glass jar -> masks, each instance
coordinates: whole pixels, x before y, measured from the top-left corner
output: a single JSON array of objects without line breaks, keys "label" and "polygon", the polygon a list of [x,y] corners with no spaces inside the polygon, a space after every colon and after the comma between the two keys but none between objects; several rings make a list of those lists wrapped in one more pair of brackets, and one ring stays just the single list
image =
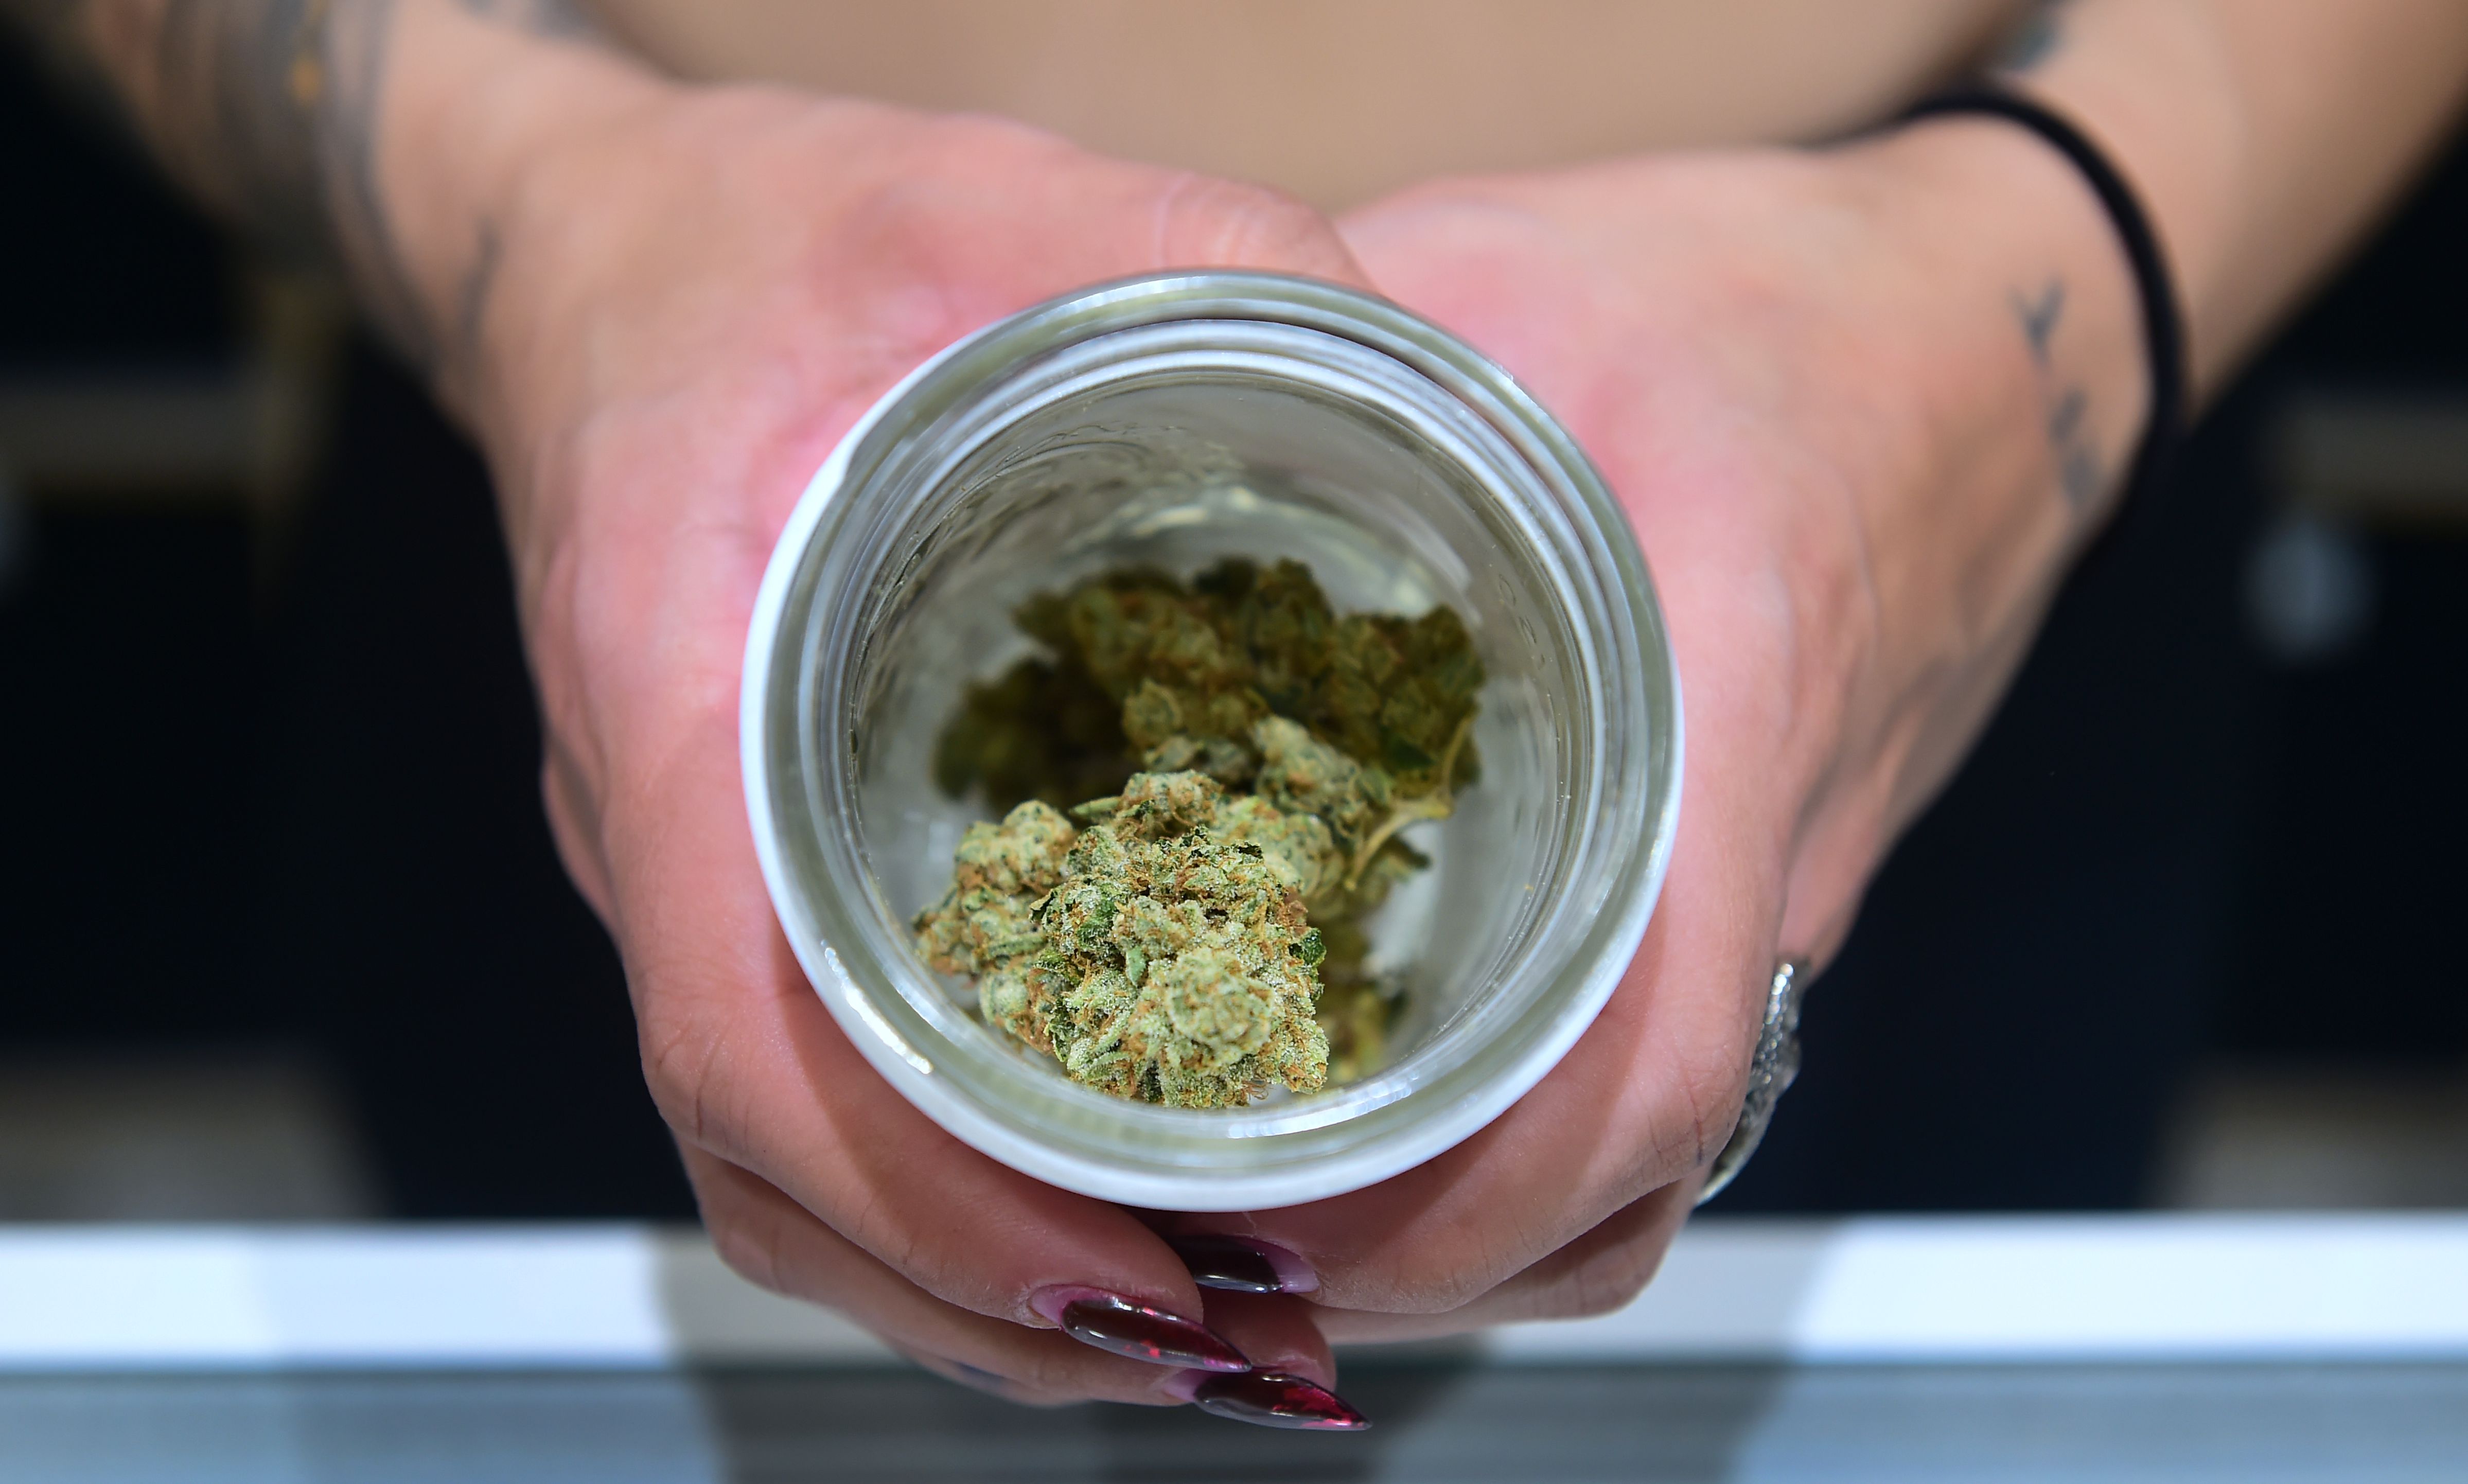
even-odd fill
[{"label": "glass jar", "polygon": [[[956,1137],[1025,1173],[1097,1198],[1163,1210],[1255,1210],[1326,1197],[1380,1181],[1448,1149],[1496,1117],[1548,1071],[1594,1017],[1633,957],[1659,889],[1676,824],[1682,737],[1675,667],[1647,570],[1623,514],[1572,440],[1507,374],[1450,334],[1386,302],[1326,284],[1255,273],[1187,271],[1094,287],[1021,312],[952,346],[890,391],[832,452],[786,526],[759,594],[745,657],[741,725],[744,785],[763,870],[788,940],[832,1014],[884,1079]],[[1021,601],[1128,561],[1190,572],[1226,556],[1304,560],[1338,610],[1417,614],[1444,603],[1463,617],[1488,674],[1473,734],[1483,766],[1448,820],[1414,826],[1407,838],[1430,858],[1370,922],[1375,964],[1409,987],[1386,1063],[1347,1084],[1212,1111],[1148,1105],[1091,1090],[978,1018],[971,987],[931,972],[913,950],[909,918],[948,887],[955,844],[983,803],[943,796],[930,777],[935,739],[971,681],[994,676],[1034,648],[1011,621]]]}]

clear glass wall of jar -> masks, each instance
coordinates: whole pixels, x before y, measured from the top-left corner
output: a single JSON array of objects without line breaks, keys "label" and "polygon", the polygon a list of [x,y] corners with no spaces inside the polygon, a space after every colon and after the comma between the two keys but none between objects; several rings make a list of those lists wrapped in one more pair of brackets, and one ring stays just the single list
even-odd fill
[{"label": "clear glass wall of jar", "polygon": [[[1431,1157],[1493,1119],[1555,1065],[1609,997],[1645,929],[1669,855],[1679,798],[1681,725],[1676,669],[1642,555],[1610,493],[1567,434],[1501,370],[1444,331],[1387,303],[1329,285],[1258,274],[1195,271],[1103,285],[1021,312],[954,346],[888,393],[820,469],[783,534],[762,589],[746,651],[741,740],[749,810],[770,892],[790,943],[833,1015],[880,1073],[945,1129],[1014,1168],[1091,1196],[1161,1209],[1225,1210],[1280,1206],[1362,1187]],[[1410,987],[1387,1063],[1346,1084],[1218,1111],[1154,1107],[1089,1090],[977,1019],[970,989],[930,972],[913,952],[907,920],[948,885],[953,846],[983,802],[944,797],[929,776],[934,739],[970,681],[994,675],[1031,647],[1010,619],[1021,600],[1129,561],[1187,573],[1227,556],[1304,560],[1339,609],[1414,614],[1446,603],[1465,620],[1489,675],[1474,735],[1483,770],[1449,820],[1413,827],[1430,864],[1372,920],[1375,949]]]}]

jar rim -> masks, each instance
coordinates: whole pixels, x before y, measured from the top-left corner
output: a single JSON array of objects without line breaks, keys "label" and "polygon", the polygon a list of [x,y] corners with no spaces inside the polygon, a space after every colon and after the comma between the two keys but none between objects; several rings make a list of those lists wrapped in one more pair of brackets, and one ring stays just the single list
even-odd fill
[{"label": "jar rim", "polygon": [[[1385,301],[1326,283],[1248,271],[1167,273],[1095,286],[1036,306],[956,342],[896,384],[843,438],[815,474],[784,529],[758,595],[746,647],[741,706],[741,759],[751,824],[766,884],[798,960],[844,1032],[893,1087],[948,1130],[1001,1162],[1080,1193],[1157,1209],[1229,1210],[1290,1204],[1360,1188],[1423,1162],[1478,1130],[1540,1081],[1590,1023],[1625,970],[1657,899],[1677,823],[1682,734],[1676,666],[1644,559],[1616,502],[1573,440],[1506,372],[1442,330]],[[1153,1107],[1097,1093],[1011,1057],[1009,1073],[949,1026],[960,1011],[939,993],[906,946],[884,954],[866,913],[881,914],[860,856],[814,826],[847,808],[829,788],[842,753],[820,722],[848,683],[847,657],[823,645],[825,612],[882,574],[850,568],[866,497],[920,451],[921,431],[969,417],[1027,367],[1125,332],[1204,322],[1274,326],[1332,338],[1361,365],[1364,352],[1479,426],[1521,466],[1536,513],[1558,521],[1589,632],[1604,651],[1592,671],[1606,696],[1616,810],[1594,825],[1585,902],[1560,903],[1576,941],[1484,1064],[1472,1054],[1417,1081],[1365,1082],[1270,1108],[1199,1111]]]}]

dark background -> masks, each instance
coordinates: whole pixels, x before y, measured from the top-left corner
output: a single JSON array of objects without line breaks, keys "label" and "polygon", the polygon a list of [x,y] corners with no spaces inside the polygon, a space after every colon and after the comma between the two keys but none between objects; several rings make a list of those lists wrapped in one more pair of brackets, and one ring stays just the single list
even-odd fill
[{"label": "dark background", "polygon": [[[355,342],[341,358],[333,434],[297,507],[276,519],[235,501],[65,498],[29,485],[0,514],[0,1056],[296,1045],[331,1070],[375,1166],[384,1211],[403,1218],[687,1215],[692,1204],[639,1078],[621,966],[557,866],[537,805],[536,727],[484,471],[386,358]],[[1719,1210],[2117,1208],[2148,1200],[2165,1118],[2200,1067],[2248,1061],[2407,1071],[2468,1063],[2468,976],[2456,953],[2468,813],[2457,647],[2468,634],[2468,539],[2437,526],[2358,533],[2375,581],[2370,623],[2351,644],[2301,666],[2272,659],[2251,635],[2247,569],[2271,519],[2270,430],[2292,391],[2327,386],[2404,393],[2468,389],[2468,310],[2457,277],[2468,240],[2468,161],[2454,157],[2390,229],[2215,407],[2165,491],[2072,586],[1983,746],[1886,867],[1848,949],[1809,1001],[1805,1070],[1758,1158]],[[0,384],[230,364],[246,349],[239,251],[160,185],[145,163],[10,54],[0,58]]]}]

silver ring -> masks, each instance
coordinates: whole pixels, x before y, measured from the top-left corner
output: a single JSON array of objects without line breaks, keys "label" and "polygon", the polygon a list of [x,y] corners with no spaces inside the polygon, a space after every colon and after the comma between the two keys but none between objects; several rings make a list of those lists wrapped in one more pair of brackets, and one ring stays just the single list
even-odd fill
[{"label": "silver ring", "polygon": [[1746,1165],[1763,1138],[1779,1099],[1794,1080],[1800,1065],[1798,1028],[1806,976],[1804,965],[1787,959],[1775,966],[1764,1018],[1753,1055],[1744,1102],[1733,1130],[1714,1162],[1695,1202],[1701,1206],[1726,1188]]}]

